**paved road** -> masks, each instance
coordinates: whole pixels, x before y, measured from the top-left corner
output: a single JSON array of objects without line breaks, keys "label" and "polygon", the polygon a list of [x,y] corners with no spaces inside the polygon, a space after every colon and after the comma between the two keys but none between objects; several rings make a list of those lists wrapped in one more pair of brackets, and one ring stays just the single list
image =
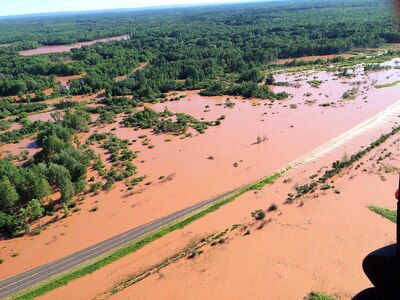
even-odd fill
[{"label": "paved road", "polygon": [[83,263],[106,253],[124,244],[171,223],[208,205],[219,200],[231,192],[229,192],[213,198],[167,216],[130,230],[126,232],[110,238],[99,243],[77,252],[65,257],[12,277],[0,282],[0,298],[4,298],[24,289],[32,286],[61,273],[77,266]]}]

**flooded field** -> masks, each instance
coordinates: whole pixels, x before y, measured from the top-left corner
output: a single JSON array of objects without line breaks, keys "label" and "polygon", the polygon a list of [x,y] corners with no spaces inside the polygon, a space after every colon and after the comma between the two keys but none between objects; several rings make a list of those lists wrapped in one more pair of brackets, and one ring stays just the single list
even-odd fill
[{"label": "flooded field", "polygon": [[[397,120],[397,112],[400,90],[400,84],[378,89],[375,85],[386,84],[400,80],[400,70],[394,69],[365,73],[359,66],[351,78],[339,77],[324,71],[289,74],[283,73],[276,76],[276,81],[289,83],[289,86],[275,86],[274,91],[286,91],[291,94],[288,100],[276,101],[237,98],[225,96],[217,97],[205,97],[198,95],[198,91],[178,92],[187,96],[181,100],[147,105],[158,111],[162,111],[167,107],[170,111],[187,113],[199,119],[212,120],[224,116],[220,126],[210,126],[203,135],[191,130],[192,137],[175,136],[163,134],[155,134],[148,130],[135,131],[120,124],[121,116],[117,118],[118,122],[107,125],[92,125],[89,132],[78,136],[83,143],[92,132],[112,132],[121,139],[136,140],[130,147],[139,156],[133,161],[138,168],[138,176],[146,175],[146,180],[129,192],[122,183],[117,183],[111,191],[89,196],[79,204],[80,211],[51,225],[38,236],[33,237],[27,236],[11,240],[0,241],[0,256],[7,256],[12,252],[18,252],[22,254],[12,260],[13,268],[0,268],[0,276],[4,278],[66,255],[129,229],[151,221],[238,187],[272,173],[292,161],[348,131],[390,107],[386,114],[390,119],[380,123],[379,132],[389,131]],[[363,135],[362,143],[337,149],[341,152],[352,152],[373,138],[369,132]],[[17,152],[30,147],[30,141],[23,141],[19,144],[2,146],[2,150]],[[50,120],[50,112],[30,116],[30,120]],[[143,145],[140,139],[145,134],[149,144]],[[350,90],[354,90],[351,98],[342,98]],[[334,150],[333,144],[328,144],[325,150]],[[312,85],[311,81],[318,81],[318,86]],[[395,65],[395,59],[387,64]],[[83,100],[88,98],[74,97]],[[104,155],[104,151],[97,152]]]},{"label": "flooded field", "polygon": [[120,36],[100,39],[92,41],[78,43],[66,45],[61,45],[43,46],[35,49],[25,50],[18,52],[23,56],[29,56],[33,55],[50,53],[63,52],[67,52],[73,49],[79,48],[97,43],[102,43],[111,41],[115,41],[128,40],[130,36],[126,35],[122,35],[124,36]]},{"label": "flooded field", "polygon": [[[217,297],[224,299],[263,298],[265,280],[270,285],[269,294],[274,299],[298,299],[315,289],[347,299],[370,284],[361,271],[361,261],[366,254],[374,249],[394,241],[395,236],[392,224],[369,211],[365,206],[372,203],[391,208],[395,207],[392,194],[397,178],[396,174],[386,174],[383,181],[381,166],[398,166],[400,155],[400,140],[397,134],[362,160],[363,169],[352,168],[335,180],[334,186],[339,193],[331,191],[318,191],[316,195],[305,197],[301,203],[283,204],[287,194],[293,192],[293,186],[309,182],[311,176],[325,169],[334,161],[342,158],[344,153],[353,154],[388,130],[391,126],[399,123],[400,101],[393,105],[367,122],[337,139],[330,147],[305,156],[311,159],[297,168],[290,170],[272,186],[267,186],[259,192],[245,194],[230,204],[181,230],[170,234],[142,249],[86,278],[82,278],[43,297],[45,299],[53,299],[67,295],[74,298],[78,289],[82,298],[104,299],[106,295],[111,296],[110,291],[130,278],[172,256],[207,236],[221,232],[235,224],[245,224],[251,234],[245,236],[245,230],[236,229],[224,236],[224,243],[202,248],[204,252],[194,259],[182,259],[112,296],[116,299],[134,299],[138,294],[144,299],[153,299],[151,291],[155,286],[162,291],[157,297],[161,299],[185,299],[189,293],[196,299],[215,296],[214,283],[218,282],[218,286],[236,286],[240,288],[220,289]],[[269,220],[263,229],[257,228],[250,216],[252,211],[268,207],[274,203],[278,207],[277,211],[268,213]],[[378,163],[382,153],[393,153],[388,158]],[[247,280],[252,276],[263,280]],[[286,289],[288,282],[294,289]],[[103,287],[99,294],[99,284]],[[320,255],[315,256],[316,249]],[[231,276],[221,276],[227,273]]]},{"label": "flooded field", "polygon": [[[189,294],[195,299],[214,297],[221,299],[264,299],[266,285],[270,299],[300,299],[313,290],[318,290],[335,296],[339,299],[348,299],[371,284],[362,272],[362,259],[371,251],[395,241],[394,224],[370,212],[366,206],[372,203],[395,209],[392,192],[397,180],[396,174],[386,175],[386,181],[382,181],[373,166],[381,151],[386,148],[394,154],[390,161],[397,165],[399,161],[399,142],[397,137],[372,153],[363,162],[369,173],[353,169],[335,180],[335,187],[340,190],[340,194],[318,191],[314,197],[306,198],[300,208],[299,204],[283,205],[282,201],[295,183],[304,182],[319,169],[312,166],[304,166],[288,174],[274,186],[265,188],[257,194],[245,195],[206,220],[202,220],[172,237],[166,239],[135,258],[131,257],[120,263],[118,272],[102,270],[96,277],[78,281],[69,287],[48,295],[47,300],[62,294],[74,295],[74,289],[85,290],[85,294],[100,299],[99,293],[92,293],[99,281],[109,285],[103,289],[106,294],[117,285],[140,273],[134,262],[140,259],[147,267],[160,262],[160,251],[164,250],[165,258],[188,246],[189,242],[182,245],[173,241],[184,239],[194,241],[199,240],[209,234],[221,232],[235,224],[242,222],[246,225],[227,234],[224,238],[224,243],[202,248],[203,252],[194,259],[185,258],[162,269],[143,280],[111,296],[111,299],[134,299],[138,294],[143,299],[152,299],[151,289],[160,290],[159,299],[184,299]],[[253,221],[250,214],[257,209],[270,207],[271,203],[276,203],[278,210],[267,214],[269,219],[261,230]],[[290,179],[294,182],[288,185],[281,182],[286,179]],[[215,285],[228,288],[215,289]],[[176,249],[172,249],[171,243],[175,244]],[[156,251],[158,257],[150,251]],[[246,235],[246,230],[252,232]]]}]

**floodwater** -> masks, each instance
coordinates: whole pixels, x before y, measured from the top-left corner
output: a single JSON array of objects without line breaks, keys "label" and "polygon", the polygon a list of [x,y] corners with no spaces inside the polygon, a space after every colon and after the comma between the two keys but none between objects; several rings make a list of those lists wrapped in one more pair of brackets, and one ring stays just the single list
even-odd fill
[{"label": "floodwater", "polygon": [[[294,58],[298,61],[311,61],[321,59],[323,60],[332,59],[336,57],[338,57],[349,58],[355,56],[351,54],[333,54],[331,55],[325,55],[313,56],[309,56],[297,58]],[[292,58],[289,58],[285,59],[277,59],[279,60],[272,62],[275,64],[283,64],[289,62],[290,62],[294,59]]]},{"label": "floodwater", "polygon": [[[171,112],[182,112],[207,120],[213,120],[226,115],[220,126],[210,127],[203,135],[193,132],[193,138],[184,138],[168,135],[155,135],[149,130],[136,131],[118,124],[107,125],[101,128],[91,128],[92,133],[96,129],[100,132],[114,132],[118,137],[136,141],[130,148],[138,152],[138,157],[134,162],[138,168],[137,176],[146,175],[147,179],[130,193],[120,182],[109,192],[87,197],[80,206],[81,211],[55,223],[34,238],[27,236],[9,241],[0,241],[0,257],[7,257],[12,250],[22,254],[12,259],[12,268],[0,268],[0,277],[4,278],[66,255],[119,233],[151,221],[238,187],[272,173],[297,158],[344,133],[399,101],[400,85],[376,90],[373,85],[400,80],[399,70],[393,69],[380,72],[365,74],[357,71],[356,77],[349,79],[335,77],[332,73],[320,72],[308,72],[300,74],[280,74],[276,80],[298,83],[299,87],[275,87],[275,91],[285,90],[294,95],[285,101],[249,100],[229,97],[235,104],[233,108],[223,107],[227,97],[201,97],[196,91],[184,92],[188,96],[182,100],[149,105],[160,112],[167,106]],[[343,92],[358,86],[358,93],[354,100],[342,100]],[[139,135],[147,134],[153,149],[141,144]],[[313,88],[306,82],[315,79],[323,81],[319,88]],[[256,144],[258,136],[267,139],[263,142]],[[318,106],[327,102],[335,103],[327,107]],[[99,208],[95,212],[89,212],[95,206]],[[91,133],[81,135],[83,140]],[[160,175],[169,180],[160,180]],[[385,125],[388,130],[393,124]]]},{"label": "floodwater", "polygon": [[[56,78],[64,87],[68,87],[68,85],[69,81],[75,79],[79,79],[85,76],[86,73],[83,74],[67,76],[57,76]],[[147,66],[148,63],[146,62],[141,62],[138,67],[132,70],[132,74],[133,73]],[[124,79],[129,75],[121,75],[123,76],[118,76],[114,78],[114,80],[119,81]]]},{"label": "floodwater", "polygon": [[91,45],[97,43],[102,42],[102,43],[111,41],[115,41],[128,40],[130,36],[126,35],[122,35],[124,36],[120,36],[100,39],[92,41],[78,43],[65,45],[59,45],[43,46],[35,49],[25,50],[18,52],[23,56],[29,56],[33,55],[50,53],[63,52],[67,52],[71,50],[72,49],[80,48],[83,46]]},{"label": "floodwater", "polygon": [[[194,260],[183,259],[113,296],[117,299],[133,299],[140,295],[144,299],[154,299],[154,288],[161,291],[157,297],[161,299],[186,299],[188,294],[195,299],[214,297],[221,299],[242,299],[246,298],[263,299],[265,294],[265,285],[269,285],[268,292],[271,299],[300,299],[313,289],[330,293],[338,293],[346,300],[370,284],[361,270],[361,262],[366,253],[394,241],[394,232],[392,223],[366,210],[366,206],[371,203],[395,209],[392,191],[397,182],[397,174],[385,174],[385,181],[375,174],[377,167],[374,162],[384,151],[394,154],[382,164],[399,164],[399,136],[394,136],[364,159],[363,168],[352,170],[342,178],[335,179],[335,185],[340,191],[340,195],[332,192],[317,192],[318,198],[304,198],[304,205],[300,208],[295,204],[286,207],[282,203],[294,185],[309,182],[309,177],[342,156],[343,150],[353,151],[356,146],[369,144],[365,134],[374,139],[381,133],[386,133],[381,126],[397,119],[391,112],[399,116],[399,102],[396,107],[381,114],[349,141],[342,144],[329,154],[288,172],[272,186],[268,186],[256,194],[248,193],[238,198],[234,202],[178,231],[171,233],[140,250],[98,271],[90,276],[75,281],[46,295],[43,299],[57,299],[67,295],[72,299],[78,294],[83,299],[104,299],[100,293],[113,289],[115,283],[126,279],[174,255],[193,242],[211,234],[221,232],[235,224],[251,224],[250,213],[257,209],[266,208],[273,203],[278,204],[278,212],[267,214],[273,220],[260,231],[250,227],[251,235],[245,236],[237,232],[227,233],[224,245],[204,248],[204,253]],[[292,181],[289,185],[282,182],[289,177]],[[224,290],[215,287],[230,287]],[[370,170],[367,175],[364,168]],[[287,289],[288,284],[293,288]]]},{"label": "floodwater", "polygon": [[44,122],[49,121],[53,121],[51,114],[55,112],[50,110],[49,111],[43,112],[36,114],[32,114],[28,116],[29,120],[32,121],[42,121]]},{"label": "floodwater", "polygon": [[63,76],[57,76],[56,79],[58,81],[65,87],[69,86],[68,85],[68,82],[71,80],[75,79],[79,79],[83,77],[85,75],[83,74],[78,74],[80,75]]},{"label": "floodwater", "polygon": [[33,156],[38,150],[35,141],[33,141],[29,138],[26,138],[17,143],[9,144],[8,144],[1,147],[0,152],[3,155],[9,153],[13,155],[18,155],[25,150],[29,150],[29,154],[28,156],[29,158]]},{"label": "floodwater", "polygon": [[[273,202],[277,203],[279,211],[267,214],[271,221],[258,231],[255,227],[248,227],[251,233],[246,237],[241,232],[229,233],[224,244],[206,248],[196,259],[183,259],[176,262],[134,285],[112,296],[111,299],[135,299],[139,294],[141,299],[153,299],[155,290],[160,291],[157,295],[158,299],[186,299],[188,294],[193,299],[215,298],[222,299],[265,299],[267,289],[268,299],[301,299],[308,293],[314,290],[336,295],[338,299],[351,299],[354,295],[371,285],[362,270],[362,260],[370,252],[395,241],[395,226],[389,221],[369,211],[366,206],[372,203],[386,207],[395,208],[393,193],[397,183],[397,174],[386,174],[386,181],[381,180],[378,174],[368,174],[360,168],[335,180],[335,186],[340,189],[340,194],[336,194],[332,191],[324,192],[317,192],[318,197],[305,199],[301,208],[296,205],[285,206],[281,204],[293,184],[285,185],[281,181],[276,185],[264,189],[256,195],[248,193],[215,213],[189,226],[174,236],[165,237],[162,248],[159,244],[154,255],[148,251],[139,258],[148,265],[155,264],[170,254],[171,243],[177,244],[176,240],[200,239],[210,233],[220,232],[239,222],[251,223],[250,213],[256,209],[266,208]],[[138,257],[126,257],[124,264],[120,263],[117,270],[100,271],[95,278],[86,278],[47,296],[48,300],[57,295],[76,295],[76,291],[89,290],[88,296],[99,298],[99,282],[104,282],[103,289],[108,286],[108,291],[112,290],[112,285],[141,270],[136,268]],[[392,140],[375,151],[363,160],[365,168],[372,170],[377,158],[385,148],[396,156],[398,165],[399,145],[392,145]],[[290,174],[292,180],[299,180],[299,177],[312,175],[316,171],[308,166]],[[175,248],[176,253],[188,244]]]}]

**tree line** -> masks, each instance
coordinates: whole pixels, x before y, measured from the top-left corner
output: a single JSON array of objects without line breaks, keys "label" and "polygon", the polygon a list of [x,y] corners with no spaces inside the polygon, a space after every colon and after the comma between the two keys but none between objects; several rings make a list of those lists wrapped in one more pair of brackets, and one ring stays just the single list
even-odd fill
[{"label": "tree line", "polygon": [[[255,86],[242,82],[257,82],[258,78],[244,78],[259,69],[263,69],[268,62],[282,58],[341,53],[359,47],[377,47],[386,42],[399,42],[400,38],[385,2],[377,0],[360,1],[325,0],[321,1],[284,2],[228,5],[206,7],[119,12],[61,16],[50,16],[40,19],[33,17],[11,20],[0,20],[0,43],[17,42],[14,46],[0,48],[0,95],[4,96],[52,88],[56,90],[56,94],[86,94],[105,89],[114,96],[132,94],[140,100],[153,100],[167,91],[210,88],[216,80],[235,84],[233,94],[265,97],[268,91],[264,90],[255,91]],[[130,34],[130,40],[97,44],[76,49],[67,54],[22,57],[17,53],[21,43],[40,45],[62,44],[121,34]],[[83,78],[71,81],[70,90],[56,88],[53,75],[71,75],[84,74]],[[138,63],[148,61],[148,66],[142,70],[131,74]],[[129,78],[116,83],[114,77],[130,74]]]}]

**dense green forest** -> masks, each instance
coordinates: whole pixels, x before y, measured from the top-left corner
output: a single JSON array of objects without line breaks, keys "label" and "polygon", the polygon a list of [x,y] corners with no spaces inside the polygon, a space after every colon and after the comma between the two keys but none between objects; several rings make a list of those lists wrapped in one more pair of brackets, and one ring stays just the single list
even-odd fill
[{"label": "dense green forest", "polygon": [[[323,0],[319,1],[297,1],[213,6],[172,9],[107,12],[65,15],[0,19],[0,43],[14,43],[11,47],[0,47],[0,95],[5,96],[37,91],[53,87],[56,94],[83,94],[105,89],[114,95],[124,95],[131,94],[141,100],[152,100],[171,90],[208,88],[208,94],[234,94],[248,97],[275,98],[274,94],[266,90],[259,90],[253,83],[261,80],[257,74],[268,62],[280,58],[339,53],[358,47],[376,47],[385,43],[400,42],[400,36],[394,25],[385,1],[374,0],[362,1]],[[130,41],[104,43],[73,50],[69,53],[24,57],[18,55],[17,50],[45,45],[64,44],[129,33]],[[52,75],[66,75],[85,74],[84,80],[74,80],[69,91],[57,88],[53,79],[45,79]],[[113,77],[130,73],[138,62],[150,62],[146,68],[119,82],[114,82]],[[214,83],[217,78],[220,85]],[[73,62],[64,63],[65,59]]]},{"label": "dense green forest", "polygon": [[[13,45],[0,47],[0,128],[7,131],[12,121],[17,120],[23,127],[0,133],[0,143],[18,142],[28,135],[32,137],[40,151],[23,165],[15,165],[12,158],[0,158],[0,232],[16,235],[27,231],[28,223],[52,211],[50,206],[43,208],[43,198],[60,191],[60,202],[66,213],[73,203],[72,199],[79,193],[110,189],[115,182],[127,179],[135,174],[136,168],[131,162],[137,155],[127,148],[131,142],[119,139],[114,134],[93,134],[83,145],[75,139],[76,133],[87,131],[91,121],[90,114],[100,114],[95,124],[110,124],[116,122],[116,116],[123,113],[122,124],[127,127],[150,128],[156,133],[185,134],[189,127],[201,133],[209,126],[218,126],[223,118],[212,121],[200,121],[189,115],[166,111],[159,113],[150,109],[135,110],[145,102],[166,101],[169,91],[201,89],[203,96],[229,95],[278,100],[287,98],[288,94],[284,92],[276,94],[269,89],[274,78],[265,74],[275,68],[270,62],[282,58],[342,53],[359,47],[378,47],[385,43],[399,43],[400,37],[384,0],[323,0],[319,1],[290,1],[149,10],[133,10],[74,14],[0,18],[0,44],[9,43]],[[105,97],[100,97],[94,107],[72,101],[62,101],[54,105],[55,109],[64,111],[64,115],[53,113],[54,122],[29,121],[26,114],[47,109],[49,105],[43,101],[51,97],[91,94],[105,89]],[[129,40],[100,43],[67,52],[27,56],[20,55],[18,51],[48,45],[66,44],[126,34],[130,36]],[[113,168],[106,170],[101,160],[89,147],[94,144],[109,151]],[[60,85],[56,76],[82,75],[82,78],[71,80],[67,86]],[[85,179],[90,165],[105,182]],[[134,185],[144,178],[132,178],[130,185]],[[316,64],[295,61],[286,65]],[[53,89],[50,96],[44,94],[45,89]],[[133,71],[143,62],[147,63],[143,68]],[[127,75],[126,79],[116,80],[120,75]]]}]

